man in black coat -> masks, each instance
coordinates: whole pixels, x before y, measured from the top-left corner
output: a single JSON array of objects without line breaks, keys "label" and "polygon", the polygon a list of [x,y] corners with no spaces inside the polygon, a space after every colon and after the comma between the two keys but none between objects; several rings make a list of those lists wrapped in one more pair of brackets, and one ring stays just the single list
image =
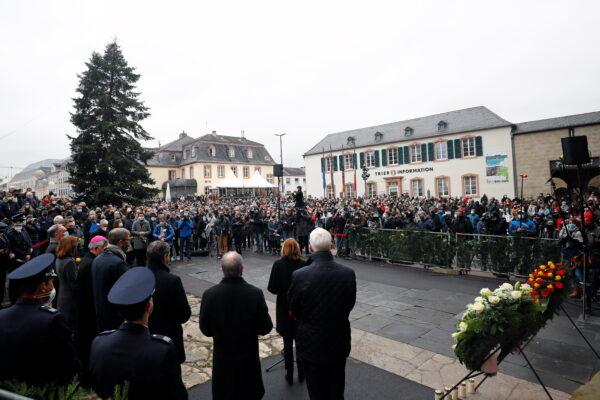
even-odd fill
[{"label": "man in black coat", "polygon": [[15,270],[8,276],[12,292],[18,297],[15,304],[8,308],[0,310],[0,381],[15,380],[31,385],[43,385],[51,383],[65,384],[71,381],[78,371],[79,365],[70,328],[64,316],[57,310],[49,306],[55,295],[53,281],[56,276],[51,268],[55,257],[51,254],[44,254],[24,264]]},{"label": "man in black coat", "polygon": [[356,298],[356,280],[354,271],[333,261],[331,237],[330,233],[320,227],[310,233],[311,264],[294,272],[292,276],[292,281],[288,294],[288,303],[293,316],[298,320],[297,333],[297,348],[304,367],[309,395],[312,400],[336,400],[344,398],[345,375],[345,364],[351,348],[351,331],[348,317],[355,304]]},{"label": "man in black coat", "polygon": [[207,290],[203,295],[200,312],[200,328],[203,334],[214,338],[212,384],[213,400],[253,400],[262,399],[264,392],[258,348],[258,335],[266,335],[271,331],[273,326],[262,291],[246,282],[242,277],[243,259],[237,252],[227,252],[222,259],[222,267],[224,278],[219,284]]},{"label": "man in black coat", "polygon": [[129,243],[131,238],[128,230],[123,228],[115,228],[110,231],[109,236],[109,244],[100,255],[95,258],[92,264],[92,283],[95,303],[97,331],[100,332],[107,330],[118,328],[123,321],[114,308],[107,300],[108,293],[119,277],[129,269],[126,259],[125,253],[129,247]]},{"label": "man in black coat", "polygon": [[92,279],[92,264],[95,258],[104,251],[109,242],[104,237],[98,236],[92,239],[88,245],[89,252],[84,256],[79,265],[77,273],[77,290],[75,298],[77,302],[79,310],[79,315],[75,329],[75,336],[79,358],[82,362],[82,372],[80,375],[80,381],[85,388],[90,386],[88,368],[90,348],[92,343],[98,332],[96,321],[96,315]]},{"label": "man in black coat", "polygon": [[171,274],[167,265],[169,261],[170,246],[167,242],[159,240],[151,243],[147,249],[147,257],[148,267],[153,273],[156,280],[156,288],[153,298],[154,306],[152,315],[150,316],[149,325],[150,332],[167,336],[172,339],[175,347],[177,359],[179,363],[185,362],[185,355],[183,339],[183,330],[181,325],[188,321],[191,315],[191,310],[181,280],[178,276]]},{"label": "man in black coat", "polygon": [[152,294],[155,288],[155,278],[151,271],[144,267],[135,267],[124,273],[113,286],[108,295],[108,301],[115,306],[125,322],[117,329],[103,332],[93,341],[90,356],[90,368],[94,391],[104,399],[112,397],[116,387],[129,383],[127,398],[131,400],[172,399],[187,399],[187,392],[181,378],[181,368],[176,358],[175,349],[170,338],[162,335],[151,334],[148,328],[149,318],[153,308]]}]

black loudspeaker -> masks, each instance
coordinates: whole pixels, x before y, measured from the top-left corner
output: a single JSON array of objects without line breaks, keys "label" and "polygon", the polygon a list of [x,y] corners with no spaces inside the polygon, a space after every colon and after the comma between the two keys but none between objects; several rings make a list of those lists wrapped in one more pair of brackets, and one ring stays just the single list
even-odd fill
[{"label": "black loudspeaker", "polygon": [[283,177],[283,165],[281,164],[275,164],[273,167],[273,173],[274,177]]},{"label": "black loudspeaker", "polygon": [[587,136],[573,136],[561,138],[564,162],[565,165],[575,165],[586,164],[590,163],[590,159],[588,147]]}]

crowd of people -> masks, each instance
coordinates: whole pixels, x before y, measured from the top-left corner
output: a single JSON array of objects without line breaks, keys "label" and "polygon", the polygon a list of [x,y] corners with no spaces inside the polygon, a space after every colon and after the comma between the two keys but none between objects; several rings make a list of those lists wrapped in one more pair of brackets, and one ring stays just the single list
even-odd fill
[{"label": "crowd of people", "polygon": [[[78,373],[82,384],[92,386],[101,397],[109,397],[119,377],[132,369],[148,372],[131,390],[139,397],[186,398],[179,366],[185,359],[181,325],[189,319],[191,311],[180,279],[168,271],[173,260],[188,261],[194,256],[214,255],[222,259],[224,286],[206,292],[202,305],[200,328],[208,336],[215,336],[215,359],[213,389],[224,393],[214,398],[235,398],[226,382],[232,370],[219,367],[218,359],[231,359],[231,347],[240,337],[226,329],[228,323],[221,318],[219,297],[228,296],[232,284],[240,283],[244,251],[284,256],[274,267],[268,289],[277,295],[277,328],[283,336],[288,383],[293,381],[292,343],[298,329],[298,349],[305,349],[299,369],[299,379],[307,378],[310,393],[330,390],[339,393],[340,387],[320,388],[318,382],[343,382],[343,366],[349,350],[334,343],[337,338],[313,325],[315,320],[333,317],[299,293],[308,290],[302,280],[343,278],[339,275],[314,271],[304,274],[294,272],[307,264],[299,259],[303,251],[317,265],[334,265],[329,248],[333,237],[338,256],[348,252],[347,233],[353,229],[418,229],[426,231],[555,238],[562,247],[564,261],[573,261],[574,298],[583,287],[580,264],[584,227],[592,253],[590,264],[595,266],[595,252],[600,240],[600,199],[594,192],[588,196],[581,211],[573,201],[541,195],[536,199],[486,198],[412,198],[404,195],[346,199],[305,198],[300,190],[285,198],[228,198],[190,197],[168,202],[157,200],[141,204],[102,205],[94,206],[49,194],[39,199],[31,189],[0,194],[0,306],[6,300],[10,306],[0,312],[0,353],[22,359],[14,366],[0,361],[0,379],[18,378],[32,384],[44,383],[38,380],[66,382]],[[239,311],[239,321],[246,321],[249,306],[258,313],[245,339],[268,333],[272,327],[261,292],[241,286],[248,299],[227,305]],[[34,352],[46,342],[35,336],[49,332],[58,343],[48,344],[51,351],[60,351],[61,367],[43,373],[29,366],[27,351]],[[135,336],[149,348],[146,358],[141,353],[127,361],[115,349],[139,348],[130,342]],[[340,316],[338,330],[345,334],[347,317],[354,303],[355,286]],[[337,364],[324,371],[321,356],[332,352]],[[256,367],[253,350],[247,361]],[[37,334],[17,335],[26,329]],[[166,372],[157,377],[153,367]],[[8,299],[4,298],[8,273]]]}]

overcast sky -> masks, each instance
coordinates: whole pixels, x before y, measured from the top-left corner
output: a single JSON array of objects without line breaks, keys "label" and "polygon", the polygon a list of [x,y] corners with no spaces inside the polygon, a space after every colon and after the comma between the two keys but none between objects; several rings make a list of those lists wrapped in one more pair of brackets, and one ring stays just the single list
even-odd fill
[{"label": "overcast sky", "polygon": [[[219,134],[238,135],[244,130],[248,139],[264,142],[274,159],[280,158],[276,133],[284,133],[284,163],[289,166],[302,166],[302,155],[325,134],[480,105],[484,105],[507,120],[515,122],[600,110],[600,1],[406,1],[246,1],[52,1],[0,0],[0,165],[21,167],[44,158],[63,158],[69,154],[67,135],[76,133],[69,121],[77,79],[92,51],[101,51],[116,36],[127,60],[142,75],[138,87],[152,115],[142,124],[156,140],[146,144],[155,145],[173,140],[183,130],[196,137],[215,129]],[[7,168],[0,168],[0,176],[8,174]]]}]

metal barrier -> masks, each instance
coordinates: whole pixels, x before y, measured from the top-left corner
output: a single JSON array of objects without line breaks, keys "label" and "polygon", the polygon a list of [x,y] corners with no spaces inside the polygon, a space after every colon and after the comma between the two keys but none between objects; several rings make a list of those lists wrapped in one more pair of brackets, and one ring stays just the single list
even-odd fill
[{"label": "metal barrier", "polygon": [[538,265],[551,260],[560,261],[560,248],[556,239],[488,235],[433,232],[414,229],[404,230],[372,229],[364,228],[350,231],[348,241],[351,255],[360,256],[372,259],[381,259],[394,262],[409,262],[451,268],[474,269],[502,274],[526,275]]},{"label": "metal barrier", "polygon": [[0,389],[0,399],[5,400],[33,400],[33,399],[23,396],[4,390]]}]

